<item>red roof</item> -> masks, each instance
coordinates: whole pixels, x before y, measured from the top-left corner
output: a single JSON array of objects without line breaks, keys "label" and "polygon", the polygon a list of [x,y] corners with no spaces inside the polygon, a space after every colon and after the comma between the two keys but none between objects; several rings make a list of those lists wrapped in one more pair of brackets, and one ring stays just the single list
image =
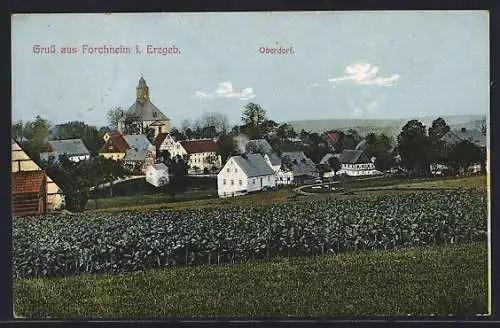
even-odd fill
[{"label": "red roof", "polygon": [[42,183],[46,182],[45,178],[46,176],[44,171],[39,170],[35,171],[20,171],[12,173],[12,194],[31,193],[39,193]]},{"label": "red roof", "polygon": [[125,153],[129,146],[121,134],[112,134],[109,139],[108,139],[100,150],[99,153]]},{"label": "red roof", "polygon": [[209,152],[216,152],[217,150],[217,146],[215,141],[211,139],[205,139],[203,140],[198,140],[182,141],[180,142],[181,144],[188,154],[198,153]]},{"label": "red roof", "polygon": [[168,135],[168,133],[160,133],[156,136],[155,141],[155,145],[157,149],[159,148]]}]

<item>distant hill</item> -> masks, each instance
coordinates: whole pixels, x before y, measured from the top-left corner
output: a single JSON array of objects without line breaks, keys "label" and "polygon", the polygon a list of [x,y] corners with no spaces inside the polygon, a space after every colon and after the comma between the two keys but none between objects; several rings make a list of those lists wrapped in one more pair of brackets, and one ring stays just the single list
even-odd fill
[{"label": "distant hill", "polygon": [[[291,121],[286,123],[290,123],[297,132],[303,129],[307,131],[322,133],[329,130],[337,129],[342,131],[346,131],[352,128],[357,131],[360,135],[366,135],[370,133],[383,133],[389,136],[395,137],[400,133],[401,129],[407,122],[414,118],[405,118],[401,119],[334,119],[312,120]],[[452,116],[441,116],[452,129],[466,128],[471,129],[480,129],[482,122],[486,115],[456,115]],[[433,120],[440,116],[429,116],[416,118],[427,127],[431,125]]]}]

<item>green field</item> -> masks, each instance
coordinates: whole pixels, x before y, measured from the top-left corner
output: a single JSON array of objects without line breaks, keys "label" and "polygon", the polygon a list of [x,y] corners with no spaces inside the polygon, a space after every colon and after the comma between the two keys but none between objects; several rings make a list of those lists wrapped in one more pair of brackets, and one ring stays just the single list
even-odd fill
[{"label": "green field", "polygon": [[[86,213],[107,211],[111,212],[127,210],[133,211],[156,210],[180,210],[192,208],[203,208],[246,205],[257,205],[292,202],[307,197],[318,197],[323,198],[325,194],[308,196],[299,195],[287,188],[276,191],[264,192],[225,199],[217,198],[217,190],[210,190],[190,191],[177,195],[174,202],[169,195],[159,193],[150,195],[126,196],[89,200],[86,206]],[[461,178],[421,178],[417,179],[393,178],[385,178],[362,181],[351,180],[348,187],[357,192],[352,196],[338,195],[334,193],[327,193],[334,197],[355,197],[376,196],[381,194],[392,193],[396,194],[407,193],[408,188],[412,193],[419,189],[426,190],[454,189],[463,188],[474,188],[486,191],[486,176],[473,176]],[[318,192],[306,187],[303,191],[312,192]]]},{"label": "green field", "polygon": [[356,252],[324,257],[249,263],[223,266],[204,266],[142,271],[115,275],[87,275],[63,278],[45,278],[17,281],[14,286],[16,314],[29,318],[123,317],[180,316],[309,316],[392,315],[396,316],[417,315],[445,315],[452,314],[465,315],[486,314],[488,301],[487,246],[481,243],[458,246],[420,248],[402,251]]},{"label": "green field", "polygon": [[[276,191],[263,192],[231,198],[223,199],[216,197],[204,198],[194,197],[195,199],[185,200],[190,196],[183,195],[177,196],[177,201],[172,201],[169,195],[160,194],[98,199],[96,203],[94,200],[90,200],[86,207],[86,212],[89,213],[106,211],[107,212],[124,211],[122,210],[133,211],[158,210],[181,210],[195,208],[200,208],[223,207],[241,205],[261,205],[281,203],[295,200],[301,197],[287,187]],[[200,191],[201,195],[207,191]],[[216,194],[217,190],[212,192]]]},{"label": "green field", "polygon": [[[224,199],[215,198],[173,202],[164,199],[156,204],[147,202],[158,200],[159,195],[150,195],[144,204],[131,205],[136,197],[128,198],[122,197],[103,199],[105,207],[73,217],[48,217],[43,222],[34,218],[15,222],[13,229],[15,266],[23,271],[16,270],[14,289],[16,314],[29,318],[191,316],[263,316],[438,315],[463,315],[486,314],[488,310],[488,254],[485,239],[486,219],[485,176],[463,178],[403,181],[359,183],[350,196],[330,194],[300,196],[288,189]],[[241,263],[214,265],[204,265],[207,254],[218,254],[220,247],[235,247],[232,251],[237,253],[249,247],[268,245],[264,237],[271,227],[276,241],[283,248],[266,261],[251,260]],[[195,237],[200,253],[197,264],[155,268],[157,253],[175,247],[170,255],[184,258],[184,239],[183,234]],[[32,262],[42,268],[56,264],[66,267],[71,276],[29,278]],[[107,268],[124,262],[123,254],[131,254],[132,263],[126,273]],[[325,237],[331,245],[336,245],[335,255],[320,256]],[[310,256],[290,257],[290,246],[299,249],[310,249]],[[87,271],[74,262],[97,263],[101,269]],[[227,235],[232,242],[222,246]],[[397,250],[392,249],[386,245],[399,245]],[[142,262],[153,264],[148,270]],[[287,235],[294,230],[300,234]],[[469,188],[476,190],[455,190]]]}]

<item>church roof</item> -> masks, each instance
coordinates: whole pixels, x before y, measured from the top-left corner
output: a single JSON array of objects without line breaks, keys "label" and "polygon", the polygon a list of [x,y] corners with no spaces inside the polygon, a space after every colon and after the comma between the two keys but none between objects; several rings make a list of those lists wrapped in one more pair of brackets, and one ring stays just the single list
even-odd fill
[{"label": "church roof", "polygon": [[143,89],[146,95],[144,99],[136,99],[136,102],[129,108],[129,112],[136,116],[138,116],[140,120],[145,121],[154,121],[169,120],[169,118],[165,115],[150,101],[149,96],[149,90],[147,86],[146,82],[143,77],[141,77],[138,85],[137,89]]},{"label": "church roof", "polygon": [[169,120],[171,120],[167,116],[162,113],[157,107],[148,100],[144,104],[137,100],[129,109],[129,111],[140,118],[141,120],[146,121]]}]

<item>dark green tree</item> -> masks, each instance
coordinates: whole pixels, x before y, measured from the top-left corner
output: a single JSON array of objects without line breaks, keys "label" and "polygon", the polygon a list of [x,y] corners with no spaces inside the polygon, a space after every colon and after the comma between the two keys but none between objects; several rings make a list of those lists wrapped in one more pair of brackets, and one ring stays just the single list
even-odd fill
[{"label": "dark green tree", "polygon": [[38,115],[33,121],[28,121],[24,123],[20,122],[15,123],[12,127],[12,135],[15,139],[23,148],[29,156],[37,162],[40,160],[40,153],[48,140],[50,135],[50,123],[45,119]]},{"label": "dark green tree", "polygon": [[171,177],[166,189],[170,194],[173,200],[175,200],[175,196],[179,193],[183,192],[187,189],[188,181],[188,166],[185,159],[184,159],[179,155],[169,161],[169,170]]},{"label": "dark green tree", "polygon": [[93,155],[97,155],[100,149],[104,143],[102,136],[99,132],[96,127],[88,125],[81,121],[71,121],[57,126],[57,129],[53,137],[53,138],[57,140],[74,139],[81,139],[89,151]]},{"label": "dark green tree", "polygon": [[450,127],[447,124],[443,118],[439,117],[432,122],[431,127],[429,127],[428,132],[429,138],[432,140],[438,140],[442,138],[446,133],[450,131]]},{"label": "dark green tree", "polygon": [[469,167],[473,164],[479,163],[483,172],[484,170],[484,164],[486,160],[486,153],[484,148],[479,147],[473,143],[467,140],[464,140],[453,145],[448,145],[447,147],[446,160],[447,158],[446,165],[452,169],[452,173],[455,174],[458,172],[462,174],[466,172]]},{"label": "dark green tree", "polygon": [[251,139],[259,139],[264,137],[268,133],[269,124],[266,111],[259,105],[254,103],[250,103],[245,106],[245,109],[241,118],[244,125],[242,127],[246,135]]},{"label": "dark green tree", "polygon": [[401,156],[401,165],[408,170],[409,175],[415,175],[419,176],[423,173],[430,174],[431,144],[426,132],[426,128],[422,123],[417,120],[409,120],[403,127],[401,132],[397,138],[399,156]]},{"label": "dark green tree", "polygon": [[380,154],[375,158],[374,165],[377,170],[381,172],[385,172],[390,169],[394,167],[396,165],[396,161],[393,154],[389,152],[385,152]]},{"label": "dark green tree", "polygon": [[216,142],[217,146],[217,154],[220,155],[223,163],[222,164],[224,165],[228,158],[233,155],[236,155],[237,151],[236,152],[237,147],[235,139],[235,135],[234,133],[230,133],[228,134],[223,134],[218,138]]},{"label": "dark green tree", "polygon": [[392,147],[392,138],[391,138],[384,134],[369,133],[365,139],[367,144],[367,148],[366,150],[367,154],[370,158],[373,157],[379,157],[385,155],[391,151]]},{"label": "dark green tree", "polygon": [[335,175],[337,175],[337,173],[341,168],[341,163],[339,159],[337,157],[333,156],[329,158],[328,161],[329,166],[331,167],[334,172]]}]

